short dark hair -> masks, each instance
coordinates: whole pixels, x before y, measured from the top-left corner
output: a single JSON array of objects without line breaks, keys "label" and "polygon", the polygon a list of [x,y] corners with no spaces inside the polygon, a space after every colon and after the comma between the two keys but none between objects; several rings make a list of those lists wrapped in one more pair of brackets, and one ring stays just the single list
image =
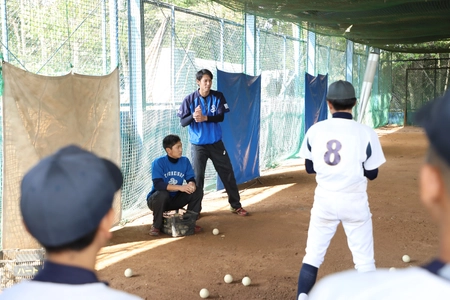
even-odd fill
[{"label": "short dark hair", "polygon": [[356,98],[341,99],[335,100],[337,99],[328,99],[327,97],[327,101],[328,101],[333,105],[334,109],[338,111],[343,110],[347,110],[353,108],[353,107],[356,103]]},{"label": "short dark hair", "polygon": [[47,253],[57,253],[70,250],[76,251],[80,251],[88,247],[93,241],[97,233],[98,228],[95,229],[95,230],[89,233],[74,241],[58,246],[49,246],[43,245]]},{"label": "short dark hair", "polygon": [[211,79],[211,80],[213,79],[213,75],[212,72],[207,69],[203,69],[199,70],[196,74],[196,79],[200,81],[202,79],[203,75],[208,75]]},{"label": "short dark hair", "polygon": [[171,149],[172,147],[180,141],[181,141],[180,137],[177,135],[169,134],[171,135],[167,135],[163,140],[163,147],[164,149],[169,148]]}]

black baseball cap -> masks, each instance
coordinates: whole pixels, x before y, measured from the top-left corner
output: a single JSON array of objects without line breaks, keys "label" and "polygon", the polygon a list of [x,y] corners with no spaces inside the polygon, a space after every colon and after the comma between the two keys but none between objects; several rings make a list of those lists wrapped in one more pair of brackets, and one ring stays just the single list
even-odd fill
[{"label": "black baseball cap", "polygon": [[54,247],[66,245],[92,232],[99,226],[100,222],[107,213],[111,209],[115,192],[122,188],[123,178],[121,171],[113,162],[99,157],[93,153],[74,145],[70,145],[43,159],[26,173],[21,183],[21,190],[20,207],[24,223],[33,237],[44,246]]},{"label": "black baseball cap", "polygon": [[332,100],[338,100],[351,99],[356,98],[355,94],[355,90],[353,86],[350,82],[341,80],[334,82],[329,86],[328,91],[326,98]]},{"label": "black baseball cap", "polygon": [[424,129],[431,145],[440,157],[444,159],[450,167],[450,140],[449,136],[450,120],[450,89],[441,97],[439,97],[429,102],[420,108],[415,117],[416,122]]}]

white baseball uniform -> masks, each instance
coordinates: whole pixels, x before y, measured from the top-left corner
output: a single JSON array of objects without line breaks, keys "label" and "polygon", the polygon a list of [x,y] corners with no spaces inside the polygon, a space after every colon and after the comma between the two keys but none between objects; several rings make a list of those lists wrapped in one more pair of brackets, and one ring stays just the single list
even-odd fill
[{"label": "white baseball uniform", "polygon": [[113,289],[102,282],[83,284],[62,284],[49,282],[29,281],[23,281],[3,291],[0,295],[0,299],[28,299],[41,300],[58,299],[77,300],[81,299],[86,300],[106,299],[117,300],[138,300],[142,298],[125,292]]},{"label": "white baseball uniform", "polygon": [[[336,117],[317,123],[310,127],[306,135],[300,150],[300,156],[313,162],[317,182],[308,233],[306,252],[303,263],[319,268],[323,261],[326,251],[339,223],[342,222],[353,257],[356,269],[362,272],[375,270],[371,213],[367,197],[367,179],[364,175],[364,170],[375,170],[386,161],[377,135],[373,129],[348,118]],[[351,114],[337,113],[347,115],[351,119]]]},{"label": "white baseball uniform", "polygon": [[138,300],[143,298],[117,290],[110,287],[104,282],[100,282],[95,273],[91,270],[73,266],[61,264],[49,261],[45,261],[43,267],[35,276],[33,280],[25,280],[4,290],[0,295],[0,299],[32,299],[36,300],[65,299],[69,300],[73,299],[92,300],[96,299],[127,300]]},{"label": "white baseball uniform", "polygon": [[414,300],[432,299],[439,300],[448,299],[450,294],[450,281],[442,277],[432,273],[425,269],[417,267],[411,267],[394,271],[390,271],[386,269],[379,269],[374,272],[370,272],[362,274],[354,271],[347,271],[334,274],[328,276],[319,281],[310,292],[308,300],[365,300],[396,300],[403,299]]}]

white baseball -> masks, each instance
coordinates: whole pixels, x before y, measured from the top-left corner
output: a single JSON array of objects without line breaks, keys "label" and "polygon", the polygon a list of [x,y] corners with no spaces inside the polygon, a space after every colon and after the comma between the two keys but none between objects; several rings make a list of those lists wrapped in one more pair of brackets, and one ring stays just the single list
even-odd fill
[{"label": "white baseball", "polygon": [[214,228],[212,232],[214,235],[218,235],[219,234],[219,230],[216,228]]},{"label": "white baseball", "polygon": [[125,277],[131,277],[133,276],[133,272],[132,269],[128,268],[127,268],[124,273]]},{"label": "white baseball", "polygon": [[242,279],[242,284],[245,286],[247,286],[251,284],[251,279],[247,276]]},{"label": "white baseball", "polygon": [[406,263],[410,262],[410,256],[408,255],[403,255],[402,259],[404,263],[405,262]]},{"label": "white baseball", "polygon": [[391,272],[396,271],[396,268],[394,267],[390,267],[392,268],[389,268],[390,273]]},{"label": "white baseball", "polygon": [[200,296],[200,297],[204,299],[209,297],[209,292],[206,288],[202,288],[204,289],[201,289],[199,294]]},{"label": "white baseball", "polygon": [[227,273],[224,277],[225,284],[226,283],[230,283],[234,280],[233,279],[232,275],[228,274]]}]

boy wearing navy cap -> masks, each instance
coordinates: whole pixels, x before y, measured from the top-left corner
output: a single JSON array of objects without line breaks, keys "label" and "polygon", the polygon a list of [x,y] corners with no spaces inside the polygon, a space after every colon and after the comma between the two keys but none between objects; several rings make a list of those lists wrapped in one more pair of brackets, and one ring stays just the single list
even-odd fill
[{"label": "boy wearing navy cap", "polygon": [[372,128],[354,121],[352,115],[352,109],[356,103],[355,89],[350,82],[340,80],[330,84],[326,98],[328,106],[333,118],[315,123],[307,132],[300,150],[300,156],[304,158],[306,171],[311,174],[316,174],[317,185],[314,195],[314,201],[309,224],[305,254],[299,275],[297,292],[299,300],[307,299],[307,295],[315,283],[317,276],[318,270],[324,260],[327,249],[339,223],[343,225],[356,269],[360,272],[366,272],[375,270],[371,213],[369,206],[367,192],[367,182],[376,178],[378,174],[378,168],[386,161],[377,135]]},{"label": "boy wearing navy cap", "polygon": [[120,169],[113,163],[72,144],[43,159],[24,175],[21,185],[20,207],[25,227],[36,240],[45,248],[47,257],[43,267],[31,281],[23,281],[0,294],[0,299],[142,299],[136,296],[113,289],[98,279],[95,273],[96,255],[112,236],[110,230],[113,224],[114,214],[112,207],[114,195],[122,187],[123,179]]}]

